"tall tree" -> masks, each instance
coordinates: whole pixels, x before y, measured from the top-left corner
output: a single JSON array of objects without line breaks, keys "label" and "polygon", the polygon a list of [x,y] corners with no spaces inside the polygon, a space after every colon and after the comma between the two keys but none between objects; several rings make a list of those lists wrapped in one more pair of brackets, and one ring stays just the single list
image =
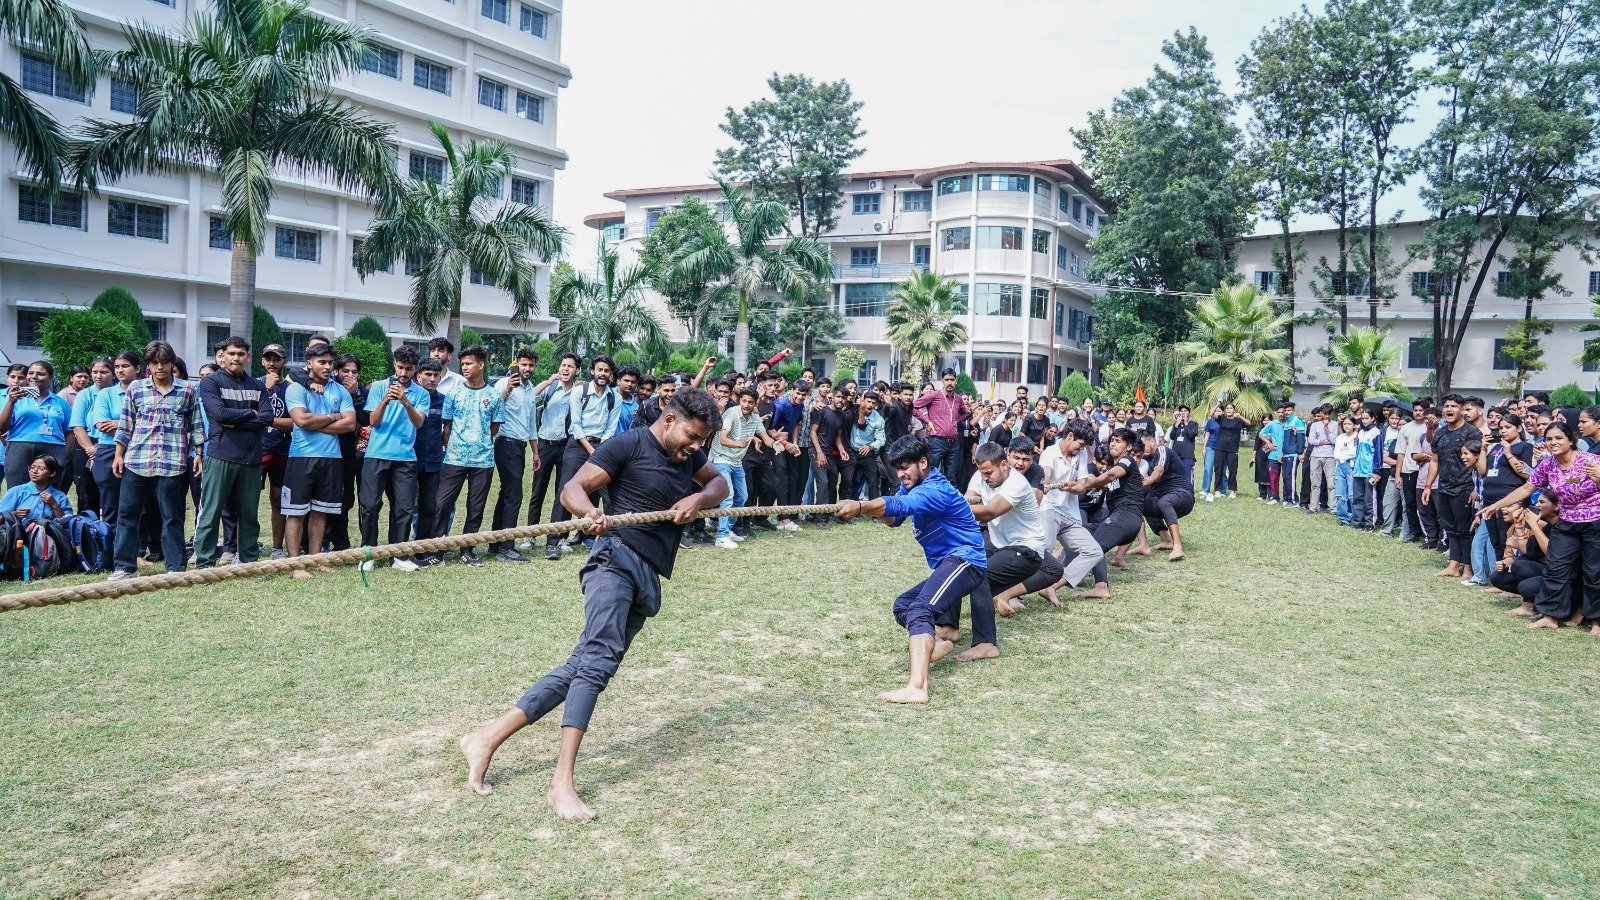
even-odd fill
[{"label": "tall tree", "polygon": [[[60,88],[84,89],[93,85],[95,65],[80,19],[64,0],[0,0],[0,34],[14,44],[43,50],[70,84]],[[31,175],[38,177],[47,190],[56,190],[61,180],[63,162],[68,153],[68,140],[58,122],[34,102],[21,85],[7,74],[0,72],[0,133],[13,144],[19,158]]]},{"label": "tall tree", "polygon": [[891,295],[892,302],[887,311],[886,334],[903,359],[912,367],[917,385],[929,380],[940,358],[968,339],[967,328],[956,318],[960,312],[955,281],[937,273],[929,271],[910,276],[896,286]]},{"label": "tall tree", "polygon": [[[1420,76],[1440,97],[1441,118],[1425,144],[1423,197],[1432,218],[1417,252],[1430,259],[1445,285],[1432,310],[1437,386],[1442,393],[1451,390],[1458,354],[1491,269],[1502,258],[1502,248],[1537,213],[1556,219],[1570,217],[1600,183],[1596,164],[1600,149],[1600,9],[1593,3],[1567,3],[1560,0],[1417,0],[1419,22],[1429,36],[1432,61]],[[1584,239],[1581,230],[1552,235],[1547,248],[1554,250]]]},{"label": "tall tree", "polygon": [[1177,346],[1174,350],[1187,360],[1182,367],[1183,375],[1199,375],[1205,378],[1205,395],[1234,403],[1241,415],[1254,422],[1271,409],[1271,393],[1286,382],[1288,375],[1287,350],[1272,346],[1276,334],[1287,325],[1289,317],[1276,312],[1269,301],[1251,285],[1236,285],[1221,288],[1197,306],[1193,339]]},{"label": "tall tree", "polygon": [[1162,43],[1164,61],[1144,85],[1124,91],[1108,109],[1091,112],[1086,128],[1072,132],[1099,192],[1118,208],[1111,221],[1090,244],[1093,273],[1106,281],[1109,291],[1096,301],[1101,350],[1115,358],[1129,357],[1141,334],[1169,344],[1188,334],[1194,303],[1187,297],[1163,296],[1161,291],[1210,293],[1226,281],[1234,269],[1233,247],[1247,230],[1256,201],[1252,174],[1243,161],[1244,137],[1232,121],[1235,102],[1223,92],[1205,39],[1193,28]]},{"label": "tall tree", "polygon": [[73,160],[79,177],[90,190],[130,174],[214,167],[221,186],[222,216],[232,237],[229,319],[231,333],[252,337],[257,261],[269,233],[267,214],[276,191],[275,176],[287,172],[320,176],[345,189],[379,199],[392,194],[398,181],[392,126],[373,120],[329,93],[329,82],[358,68],[372,33],[366,26],[329,20],[311,11],[306,0],[216,0],[214,7],[197,13],[182,33],[170,34],[135,25],[123,26],[128,49],[105,54],[105,69],[138,89],[137,114],[132,122],[88,121]]},{"label": "tall tree", "polygon": [[731,230],[717,222],[703,223],[683,242],[667,264],[667,277],[728,283],[737,294],[738,318],[735,333],[734,365],[738,371],[747,371],[750,339],[750,313],[752,301],[763,288],[770,288],[800,304],[832,276],[831,256],[825,247],[809,237],[794,237],[778,242],[787,222],[784,205],[776,201],[760,199],[726,181],[719,181]]},{"label": "tall tree", "polygon": [[472,140],[459,150],[443,125],[429,122],[447,164],[442,180],[424,177],[409,179],[384,201],[354,256],[360,275],[391,268],[402,256],[413,279],[410,303],[410,325],[419,334],[434,334],[440,319],[446,320],[446,337],[460,347],[463,280],[471,277],[509,292],[513,302],[512,323],[524,322],[538,314],[537,265],[560,254],[566,234],[539,207],[498,200],[503,185],[510,182],[517,157],[505,142]]},{"label": "tall tree", "polygon": [[656,227],[644,237],[638,256],[639,265],[648,272],[651,286],[665,298],[667,311],[684,325],[690,342],[718,338],[732,319],[736,298],[726,284],[682,273],[672,274],[668,262],[688,238],[703,228],[717,226],[717,213],[697,197],[689,197],[681,204],[662,215]]},{"label": "tall tree", "polygon": [[643,291],[651,274],[642,264],[624,268],[620,265],[618,252],[602,238],[597,251],[597,275],[592,278],[570,267],[565,268],[554,278],[551,287],[552,305],[567,311],[556,337],[557,349],[585,354],[603,353],[612,357],[619,348],[630,345],[657,348],[666,343],[666,336],[658,319],[645,302]]},{"label": "tall tree", "polygon": [[817,238],[837,224],[837,209],[843,198],[845,168],[865,152],[859,143],[865,132],[861,129],[859,112],[864,104],[854,99],[848,81],[816,82],[804,75],[773,74],[766,83],[774,96],[753,101],[742,110],[727,109],[722,131],[736,143],[716,152],[716,166],[722,177],[746,186],[759,198],[780,201],[797,227],[786,218],[783,227],[793,235]]},{"label": "tall tree", "polygon": [[1337,378],[1335,385],[1323,394],[1323,399],[1341,405],[1352,393],[1361,392],[1365,398],[1395,398],[1408,400],[1412,397],[1399,372],[1400,345],[1390,340],[1386,330],[1358,327],[1330,341],[1330,359]]}]

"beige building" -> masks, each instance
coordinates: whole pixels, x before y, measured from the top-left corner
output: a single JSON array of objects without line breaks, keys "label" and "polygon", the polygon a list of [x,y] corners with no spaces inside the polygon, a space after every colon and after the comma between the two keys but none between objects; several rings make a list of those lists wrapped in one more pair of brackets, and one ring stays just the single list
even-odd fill
[{"label": "beige building", "polygon": [[[1084,246],[1106,221],[1108,205],[1098,197],[1086,172],[1069,160],[1014,163],[958,163],[929,168],[849,173],[836,227],[822,237],[834,260],[831,302],[847,323],[840,345],[859,347],[867,360],[855,377],[871,380],[900,377],[902,366],[885,333],[885,316],[893,286],[913,273],[930,269],[958,281],[969,338],[945,363],[971,374],[983,392],[992,380],[996,395],[1010,398],[1016,385],[1027,384],[1036,395],[1074,371],[1088,371],[1091,363],[1088,340],[1093,328],[1092,299],[1101,289],[1085,276],[1089,258]],[[623,204],[623,209],[587,217],[584,222],[614,240],[626,263],[636,256],[643,239],[666,211],[693,196],[716,208],[722,197],[714,184],[616,190],[604,195]],[[675,340],[684,338],[683,326],[667,315],[662,297],[650,297]],[[833,376],[833,353],[825,353],[813,361]]]},{"label": "beige building", "polygon": [[[1388,228],[1392,261],[1401,271],[1391,288],[1394,297],[1378,307],[1378,322],[1401,347],[1401,374],[1412,390],[1420,390],[1433,372],[1433,274],[1427,260],[1412,257],[1407,248],[1420,243],[1426,222],[1408,220]],[[1535,374],[1528,387],[1546,389],[1573,382],[1593,390],[1599,377],[1593,368],[1581,368],[1577,361],[1585,341],[1600,337],[1579,331],[1578,325],[1594,321],[1589,296],[1600,293],[1600,263],[1585,259],[1581,249],[1569,246],[1555,258],[1553,269],[1561,274],[1560,286],[1570,294],[1551,293],[1534,303],[1535,315],[1551,322],[1555,330],[1543,341],[1546,370]],[[1497,384],[1513,367],[1499,352],[1509,324],[1523,317],[1524,300],[1503,295],[1496,289],[1510,286],[1513,275],[1501,260],[1493,264],[1458,352],[1452,389],[1496,399],[1506,394]],[[1294,311],[1301,315],[1322,311],[1329,318],[1296,327],[1295,341],[1300,378],[1297,400],[1315,399],[1336,380],[1322,352],[1338,329],[1338,299],[1316,300],[1313,268],[1326,257],[1329,268],[1337,268],[1337,237],[1333,230],[1301,231],[1306,255],[1294,284]],[[1244,239],[1238,253],[1237,268],[1240,275],[1263,290],[1279,295],[1289,293],[1281,274],[1272,263],[1274,240],[1266,235]],[[1347,303],[1350,327],[1369,325],[1368,287],[1353,278]]]},{"label": "beige building", "polygon": [[[40,322],[54,308],[85,305],[109,284],[125,286],[141,302],[155,335],[164,336],[191,362],[226,335],[230,246],[219,219],[219,186],[206,173],[128,178],[93,198],[69,194],[52,203],[40,200],[9,143],[0,145],[0,352],[16,360],[37,357]],[[556,143],[558,95],[572,74],[561,62],[562,0],[313,0],[313,10],[330,19],[368,24],[381,36],[363,69],[335,86],[335,93],[396,127],[402,166],[417,176],[436,176],[445,167],[426,122],[440,121],[456,139],[489,138],[510,142],[517,154],[516,176],[501,189],[504,200],[550,208],[554,174],[568,158]],[[273,229],[258,265],[258,303],[274,312],[295,356],[313,333],[343,333],[359,316],[373,315],[399,343],[432,337],[409,333],[407,300],[410,282],[402,270],[376,274],[362,282],[351,263],[352,246],[371,220],[371,209],[358,198],[320,180],[280,177],[269,220]],[[103,75],[88,93],[78,93],[32,48],[0,43],[0,65],[68,128],[84,117],[123,120],[136,101],[131,90]],[[206,6],[193,0],[68,0],[88,26],[91,46],[108,49],[122,44],[120,24],[128,19],[176,30]],[[463,324],[488,333],[509,330],[510,298],[494,287],[468,283],[463,298]],[[550,331],[555,322],[542,318],[515,330]]]}]

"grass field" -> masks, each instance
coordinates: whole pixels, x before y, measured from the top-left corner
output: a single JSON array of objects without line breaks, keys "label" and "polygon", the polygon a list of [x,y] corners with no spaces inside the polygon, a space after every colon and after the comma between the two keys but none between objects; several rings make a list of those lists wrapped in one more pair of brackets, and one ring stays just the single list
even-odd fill
[{"label": "grass field", "polygon": [[873,524],[754,540],[738,553],[698,548],[683,555],[660,616],[646,628],[602,702],[580,764],[578,787],[602,818],[579,828],[555,821],[543,803],[558,731],[554,720],[525,729],[494,760],[491,798],[468,794],[455,737],[506,707],[528,683],[567,655],[580,622],[576,561],[376,575],[370,591],[349,571],[301,585],[287,578],[0,615],[0,897],[581,896],[1600,896],[1600,719],[1594,700],[1600,643],[1574,629],[1531,633],[1479,592],[1433,578],[1438,556],[1249,500],[1203,504],[1188,521],[1186,562],[1136,560],[1109,600],[1031,609],[1001,626],[1001,660],[936,666],[930,707],[885,707],[872,695],[904,682],[904,637],[887,614],[891,597],[926,570],[910,535]]}]

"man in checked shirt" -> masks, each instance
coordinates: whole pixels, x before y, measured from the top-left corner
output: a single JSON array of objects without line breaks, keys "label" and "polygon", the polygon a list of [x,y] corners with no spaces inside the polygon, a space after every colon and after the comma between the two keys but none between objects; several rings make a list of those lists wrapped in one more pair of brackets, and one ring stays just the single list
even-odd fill
[{"label": "man in checked shirt", "polygon": [[169,343],[154,340],[145,346],[143,357],[150,376],[133,382],[127,389],[120,423],[116,433],[112,473],[121,480],[117,533],[114,542],[114,569],[108,580],[122,580],[136,576],[141,520],[146,501],[153,499],[160,512],[162,550],[168,572],[182,571],[186,564],[183,528],[186,514],[187,474],[199,479],[202,467],[200,449],[206,441],[195,382],[176,382],[175,375],[177,356]]}]

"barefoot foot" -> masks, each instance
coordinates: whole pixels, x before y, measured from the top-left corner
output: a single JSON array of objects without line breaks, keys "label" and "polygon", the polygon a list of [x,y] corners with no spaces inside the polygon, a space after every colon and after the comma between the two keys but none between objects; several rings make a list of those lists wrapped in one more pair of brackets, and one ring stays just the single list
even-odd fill
[{"label": "barefoot foot", "polygon": [[1528,627],[1538,629],[1558,629],[1562,624],[1550,616],[1541,616],[1529,623]]},{"label": "barefoot foot", "polygon": [[958,662],[968,662],[977,660],[998,658],[1000,654],[996,645],[988,643],[975,645],[957,656]]},{"label": "barefoot foot", "polygon": [[1077,599],[1108,599],[1110,596],[1108,584],[1096,584],[1091,590],[1077,594]]},{"label": "barefoot foot", "polygon": [[1185,558],[1185,553],[1180,549],[1175,549],[1168,555],[1168,562],[1174,562],[1179,561]]},{"label": "barefoot foot", "polygon": [[1057,594],[1055,587],[1052,586],[1041,592],[1042,596],[1051,604],[1056,607],[1062,607],[1063,605]]},{"label": "barefoot foot", "polygon": [[959,641],[960,637],[960,632],[958,628],[947,626],[939,626],[936,631],[936,641],[947,641],[953,643]]},{"label": "barefoot foot", "polygon": [[1118,568],[1120,569],[1125,568],[1125,564],[1124,557],[1119,556],[1110,560],[1108,564],[1112,567]]},{"label": "barefoot foot", "polygon": [[886,702],[900,704],[924,704],[928,702],[928,693],[926,689],[908,686],[897,690],[883,692],[877,695],[877,699]]},{"label": "barefoot foot", "polygon": [[1518,606],[1506,611],[1508,615],[1525,618],[1531,618],[1535,617],[1535,613],[1533,604],[1525,602]]},{"label": "barefoot foot", "polygon": [[334,573],[335,569],[331,567],[324,565],[320,565],[316,567],[318,572],[330,574]]},{"label": "barefoot foot", "polygon": [[996,600],[994,603],[996,613],[1005,618],[1011,618],[1015,613],[1010,601]]},{"label": "barefoot foot", "polygon": [[482,738],[475,732],[459,738],[459,745],[466,759],[468,770],[468,787],[477,794],[486,796],[493,792],[492,785],[487,784],[484,779],[490,759],[490,754]]},{"label": "barefoot foot", "polygon": [[1152,551],[1151,548],[1146,546],[1147,547],[1137,547],[1128,551],[1128,555],[1151,555]]},{"label": "barefoot foot", "polygon": [[940,639],[936,639],[935,643],[932,649],[930,660],[931,663],[937,663],[947,656],[953,649],[955,645],[953,641]]},{"label": "barefoot foot", "polygon": [[302,569],[297,569],[293,571],[293,577],[299,579],[309,579],[313,578],[313,574],[309,571]]},{"label": "barefoot foot", "polygon": [[549,805],[558,816],[567,822],[580,823],[591,821],[597,817],[596,811],[583,802],[571,786],[560,786],[552,785],[548,795]]}]

